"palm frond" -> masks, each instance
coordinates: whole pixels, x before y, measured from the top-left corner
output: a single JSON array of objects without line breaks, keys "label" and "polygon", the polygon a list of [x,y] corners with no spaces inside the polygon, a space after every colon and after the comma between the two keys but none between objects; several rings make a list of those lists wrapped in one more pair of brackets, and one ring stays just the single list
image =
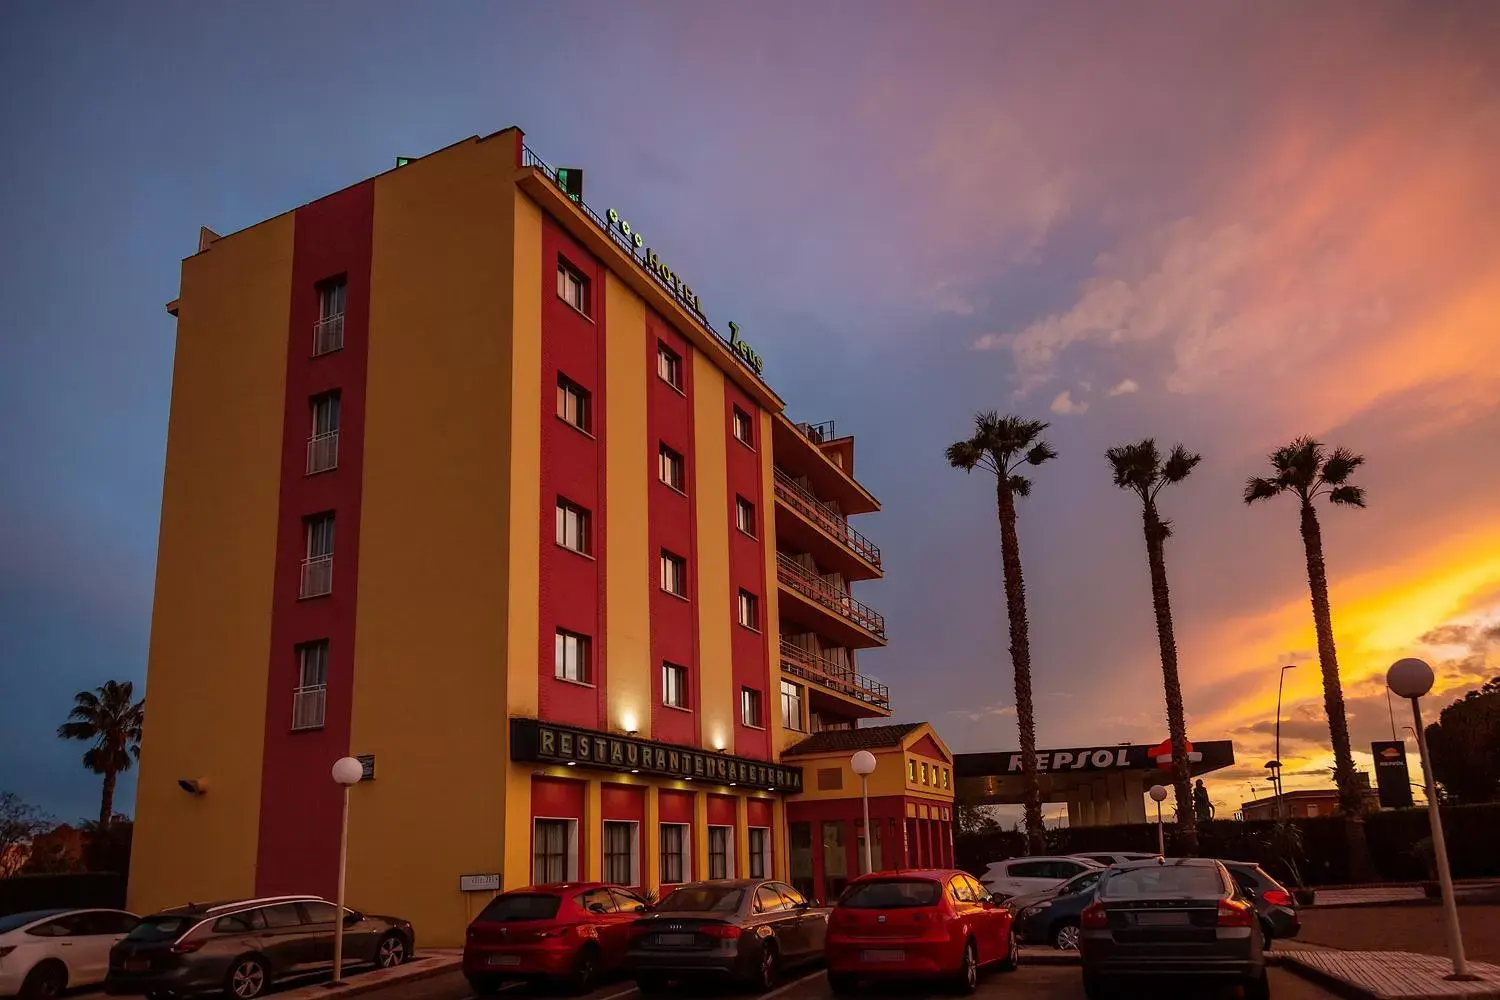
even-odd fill
[{"label": "palm frond", "polygon": [[1174,446],[1162,468],[1162,478],[1165,483],[1172,484],[1180,482],[1187,477],[1200,462],[1202,458],[1201,454],[1188,452],[1184,446],[1179,443]]},{"label": "palm frond", "polygon": [[1277,473],[1276,479],[1287,487],[1305,495],[1314,488],[1321,470],[1323,458],[1323,445],[1309,436],[1301,436],[1276,450],[1268,459]]},{"label": "palm frond", "polygon": [[972,439],[954,443],[948,447],[945,454],[950,466],[970,473],[979,463],[983,457],[983,453]]},{"label": "palm frond", "polygon": [[1031,480],[1025,476],[1012,474],[1008,479],[1009,485],[1014,495],[1021,497],[1029,497],[1032,485]]},{"label": "palm frond", "polygon": [[1025,458],[1025,462],[1033,466],[1039,466],[1045,462],[1057,457],[1058,453],[1047,442],[1043,441],[1036,444],[1027,451]]},{"label": "palm frond", "polygon": [[1350,449],[1338,446],[1322,465],[1321,480],[1329,486],[1341,486],[1347,483],[1349,478],[1365,461],[1364,456],[1355,453]]},{"label": "palm frond", "polygon": [[96,738],[99,732],[98,728],[91,722],[77,721],[70,721],[58,726],[57,735],[59,739],[92,740]]},{"label": "palm frond", "polygon": [[1329,494],[1329,499],[1332,503],[1362,508],[1366,507],[1365,498],[1365,491],[1363,487],[1345,485],[1334,488]]},{"label": "palm frond", "polygon": [[1245,503],[1249,504],[1277,496],[1289,487],[1279,481],[1262,477],[1251,477],[1247,481],[1243,491],[1243,499]]},{"label": "palm frond", "polygon": [[1154,439],[1148,438],[1137,443],[1113,447],[1106,450],[1106,458],[1111,464],[1114,482],[1117,487],[1133,491],[1145,499],[1157,477],[1159,472],[1160,457]]}]

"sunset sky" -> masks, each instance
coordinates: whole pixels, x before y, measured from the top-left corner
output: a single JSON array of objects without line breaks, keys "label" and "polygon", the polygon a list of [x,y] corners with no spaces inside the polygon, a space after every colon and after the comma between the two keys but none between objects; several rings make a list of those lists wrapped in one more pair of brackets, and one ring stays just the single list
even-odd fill
[{"label": "sunset sky", "polygon": [[[1272,448],[1302,433],[1364,453],[1368,510],[1321,510],[1351,731],[1363,767],[1371,740],[1391,737],[1381,678],[1394,658],[1421,654],[1439,668],[1429,715],[1500,668],[1500,3],[1285,3],[466,3],[0,4],[0,122],[10,180],[0,204],[0,681],[0,784],[68,819],[97,810],[98,783],[52,735],[75,690],[115,677],[144,678],[174,333],[164,309],[202,224],[227,233],[467,136],[518,124],[548,161],[584,167],[590,204],[621,209],[692,284],[718,327],[737,320],[795,420],[831,420],[856,439],[856,472],[885,505],[857,526],[884,549],[888,578],[856,591],[889,618],[890,648],[861,657],[861,670],[889,683],[899,718],[931,720],[957,751],[1016,747],[992,483],[947,469],[942,452],[989,407],[1044,419],[1061,458],[1038,470],[1020,513],[1042,746],[1155,742],[1167,736],[1138,505],[1111,484],[1104,449],[1149,435],[1202,452],[1200,468],[1161,500],[1174,528],[1168,559],[1191,738],[1233,738],[1240,765],[1209,782],[1221,815],[1265,785],[1279,664],[1290,663],[1282,739],[1288,771],[1314,771],[1331,763],[1295,505],[1286,497],[1247,509],[1239,493]],[[1328,782],[1309,773],[1287,778],[1288,789]]]}]

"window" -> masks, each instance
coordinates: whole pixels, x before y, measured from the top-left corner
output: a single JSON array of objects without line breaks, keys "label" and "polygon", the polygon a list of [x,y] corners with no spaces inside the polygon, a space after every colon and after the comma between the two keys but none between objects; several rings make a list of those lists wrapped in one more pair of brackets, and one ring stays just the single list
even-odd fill
[{"label": "window", "polygon": [[637,826],[634,822],[614,821],[604,821],[603,826],[603,881],[618,885],[638,885],[639,881],[636,849],[637,839]]},{"label": "window", "polygon": [[631,893],[612,887],[610,891],[615,898],[617,912],[626,913],[644,913],[648,907],[645,901]]},{"label": "window", "polygon": [[266,927],[270,929],[285,929],[301,927],[302,922],[301,916],[295,904],[291,903],[283,903],[264,907],[261,911]]},{"label": "window", "polygon": [[306,471],[309,475],[337,468],[340,419],[340,395],[336,391],[315,396],[310,401],[311,425],[308,447]]},{"label": "window", "polygon": [[844,820],[826,820],[821,823],[824,866],[824,875],[830,897],[835,898],[841,895],[847,884],[848,868]]},{"label": "window", "polygon": [[539,885],[570,881],[577,878],[576,821],[564,819],[535,819],[534,824],[533,847],[533,883]]},{"label": "window", "polygon": [[330,931],[335,921],[336,907],[330,903],[318,901],[300,903],[304,913],[307,924],[326,924]]},{"label": "window", "polygon": [[762,695],[759,690],[743,687],[741,691],[741,718],[742,724],[749,727],[760,728],[764,726],[762,711]]},{"label": "window", "polygon": [[684,709],[688,708],[687,685],[687,671],[685,667],[665,661],[662,666],[662,701],[664,705]]},{"label": "window", "polygon": [[803,690],[801,686],[789,681],[783,680],[781,684],[781,694],[782,724],[785,729],[796,731],[803,731]]},{"label": "window", "polygon": [[908,779],[910,783],[915,783],[917,780],[917,765],[915,759],[909,758],[908,761]]},{"label": "window", "polygon": [[951,785],[951,777],[950,770],[945,767],[942,771],[942,787],[947,790]]},{"label": "window", "polygon": [[859,874],[867,874],[871,871],[880,871],[884,869],[883,856],[882,823],[876,818],[869,826],[871,868],[867,870],[864,864],[864,844],[867,834],[863,826],[857,823],[857,834],[856,855],[859,865]]},{"label": "window", "polygon": [[741,626],[758,630],[759,624],[758,599],[756,595],[742,589],[738,595],[738,621]]},{"label": "window", "polygon": [[331,512],[308,518],[305,523],[306,529],[306,557],[310,559],[317,558],[331,558],[334,552],[334,538],[335,516]]},{"label": "window", "polygon": [[559,258],[557,273],[557,295],[583,315],[589,315],[588,281],[581,273]]},{"label": "window", "polygon": [[686,881],[689,868],[688,826],[684,824],[672,824],[664,823],[659,825],[660,849],[660,881],[664,884],[680,884]]},{"label": "window", "polygon": [[735,405],[733,409],[732,424],[732,431],[735,438],[741,442],[753,448],[754,444],[753,421],[749,414]]},{"label": "window", "polygon": [[684,464],[682,455],[662,443],[659,449],[659,478],[661,482],[680,492],[684,492]]},{"label": "window", "polygon": [[575,897],[577,902],[581,908],[588,912],[599,914],[608,914],[616,911],[615,901],[607,888],[599,888],[582,893]]},{"label": "window", "polygon": [[784,909],[786,905],[785,901],[777,891],[769,886],[764,885],[757,888],[753,909],[756,914],[775,912]]},{"label": "window", "polygon": [[728,879],[733,877],[732,837],[733,828],[726,826],[709,826],[708,831],[708,847],[709,879]]},{"label": "window", "polygon": [[334,550],[334,514],[328,513],[309,518],[305,522],[305,555],[302,566],[299,596],[305,598],[327,595],[331,592],[332,562]]},{"label": "window", "polygon": [[344,347],[344,318],[347,295],[347,282],[343,276],[322,283],[318,286],[319,304],[319,318],[314,327],[314,338],[313,355],[317,356],[340,350]]},{"label": "window", "polygon": [[581,554],[588,555],[591,549],[590,538],[590,515],[588,511],[564,499],[559,497],[556,506],[556,541],[558,545]]},{"label": "window", "polygon": [[749,861],[749,878],[768,878],[771,870],[770,847],[770,828],[752,827],[748,829]]},{"label": "window", "polygon": [[668,551],[662,550],[660,558],[660,585],[662,590],[679,597],[686,597],[687,580],[686,582],[687,567],[686,560]]},{"label": "window", "polygon": [[736,525],[739,531],[752,537],[756,537],[755,508],[752,503],[741,496],[736,496]]},{"label": "window", "polygon": [[555,675],[558,679],[586,684],[591,683],[590,644],[588,637],[558,629],[555,640]]},{"label": "window", "polygon": [[329,643],[326,639],[298,646],[298,682],[294,691],[292,730],[323,728],[325,720],[327,669]]},{"label": "window", "polygon": [[265,929],[265,919],[262,910],[250,910],[218,918],[213,925],[213,932],[217,934],[242,934],[253,933]]},{"label": "window", "polygon": [[925,785],[930,783],[929,776],[929,768],[928,763],[924,762],[920,764],[921,783]]},{"label": "window", "polygon": [[683,387],[682,374],[682,357],[664,344],[659,342],[658,347],[658,374],[661,379],[680,391]]},{"label": "window", "polygon": [[591,433],[591,394],[581,386],[561,374],[558,378],[557,403],[557,416],[585,433]]}]

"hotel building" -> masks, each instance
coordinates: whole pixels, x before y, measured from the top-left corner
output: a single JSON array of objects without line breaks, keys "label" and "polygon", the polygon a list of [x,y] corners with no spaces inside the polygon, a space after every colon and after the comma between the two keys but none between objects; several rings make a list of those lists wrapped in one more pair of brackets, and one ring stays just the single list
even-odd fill
[{"label": "hotel building", "polygon": [[134,910],[256,893],[335,891],[342,804],[329,770],[338,757],[359,756],[367,778],[349,790],[348,898],[352,905],[409,917],[426,943],[454,945],[491,892],[536,882],[597,878],[654,891],[699,878],[767,874],[826,897],[858,868],[863,826],[849,752],[868,747],[883,761],[871,781],[872,845],[885,865],[951,860],[951,755],[927,726],[858,726],[890,716],[888,689],[859,672],[859,652],[886,644],[884,619],[849,589],[883,574],[880,550],[848,522],[880,506],[854,476],[854,441],[827,424],[796,423],[760,375],[761,359],[731,323],[727,340],[710,325],[697,293],[618,211],[588,208],[576,172],[548,168],[511,129],[463,141],[226,237],[204,230],[171,304],[177,337],[148,676],[151,710],[146,726],[129,897]]}]

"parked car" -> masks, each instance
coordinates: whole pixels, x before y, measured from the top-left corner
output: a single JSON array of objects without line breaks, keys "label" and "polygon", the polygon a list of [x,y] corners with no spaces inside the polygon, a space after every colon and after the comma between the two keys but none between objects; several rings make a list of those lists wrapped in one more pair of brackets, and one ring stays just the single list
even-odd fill
[{"label": "parked car", "polygon": [[1084,871],[1104,867],[1095,862],[1073,857],[1059,857],[1044,856],[1011,859],[990,864],[980,879],[981,884],[991,893],[1002,899],[1052,889]]},{"label": "parked car", "polygon": [[[106,990],[110,994],[145,994],[153,997],[178,996],[221,990],[233,1000],[253,1000],[278,980],[332,969],[338,909],[335,904],[314,895],[253,898],[206,904],[195,903],[163,910],[145,917],[110,951]],[[350,965],[369,964],[383,968],[397,966],[410,959],[415,942],[411,923],[395,917],[368,915],[344,908],[344,961]]]},{"label": "parked car", "polygon": [[96,984],[104,980],[108,972],[110,948],[136,926],[139,918],[130,912],[109,909],[54,909],[23,912],[0,917],[0,997],[19,996],[26,1000],[44,1000],[58,995],[65,989]]},{"label": "parked car", "polygon": [[1080,944],[1083,991],[1090,1000],[1110,996],[1121,979],[1130,978],[1157,988],[1169,979],[1203,978],[1242,984],[1248,1000],[1270,1000],[1258,914],[1223,864],[1213,859],[1183,858],[1138,862],[1112,867],[1102,874],[1094,900],[1082,910]]},{"label": "parked car", "polygon": [[507,980],[553,981],[584,993],[593,987],[600,975],[624,968],[630,928],[650,907],[643,899],[626,889],[600,883],[560,883],[519,888],[494,897],[467,929],[462,968],[475,993],[484,996],[496,994]]},{"label": "parked car", "polygon": [[1094,891],[1105,869],[1092,869],[1084,872],[1053,889],[1007,900],[1005,905],[1014,912],[1018,938],[1024,944],[1047,944],[1060,950],[1075,950],[1078,946],[1080,915],[1085,906],[1094,899]]},{"label": "parked car", "polygon": [[1006,972],[1017,968],[1020,945],[1014,933],[1011,910],[998,904],[979,882],[965,872],[950,870],[880,872],[859,877],[848,886],[830,914],[826,953],[828,982],[835,995],[851,994],[864,979],[946,979],[964,993],[973,993],[982,967],[993,965]]},{"label": "parked car", "polygon": [[1088,860],[1105,867],[1132,861],[1145,860],[1151,860],[1162,856],[1158,854],[1149,852],[1080,852],[1069,855],[1073,858]]},{"label": "parked car", "polygon": [[1274,939],[1293,939],[1300,933],[1300,918],[1297,904],[1293,894],[1253,862],[1223,861],[1224,865],[1239,886],[1244,895],[1255,905],[1261,922],[1264,948],[1270,949]]},{"label": "parked car", "polygon": [[632,927],[627,961],[642,994],[660,993],[671,980],[705,977],[743,980],[762,990],[770,989],[785,970],[815,962],[823,956],[829,909],[815,906],[790,885],[770,880],[740,879],[696,883],[675,889]]}]

